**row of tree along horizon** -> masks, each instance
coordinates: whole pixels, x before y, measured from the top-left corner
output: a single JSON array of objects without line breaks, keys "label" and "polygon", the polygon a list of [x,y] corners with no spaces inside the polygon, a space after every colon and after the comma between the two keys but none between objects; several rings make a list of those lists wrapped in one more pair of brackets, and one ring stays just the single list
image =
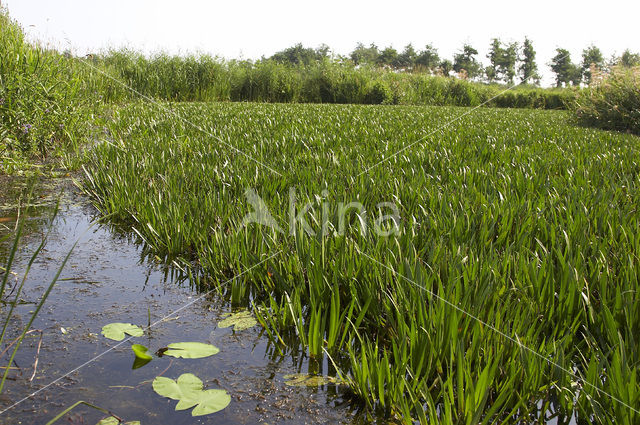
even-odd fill
[{"label": "row of tree along horizon", "polygon": [[[356,65],[366,65],[382,67],[409,72],[426,72],[439,75],[449,76],[453,72],[462,77],[477,81],[514,83],[517,77],[520,83],[539,85],[540,81],[536,59],[536,52],[530,39],[526,38],[522,44],[516,42],[504,43],[498,38],[493,38],[487,56],[489,63],[485,67],[478,58],[478,52],[471,44],[464,44],[461,50],[453,55],[453,60],[440,57],[437,48],[428,43],[422,50],[416,50],[410,43],[400,53],[392,47],[381,49],[373,43],[367,47],[360,42],[348,56],[338,56],[338,59],[351,61]],[[611,67],[618,65],[628,67],[640,65],[640,54],[625,50],[621,56],[615,56],[607,60],[599,48],[592,45],[583,50],[580,63],[573,63],[569,51],[563,48],[557,48],[549,66],[555,77],[557,87],[591,83],[593,70],[605,71]],[[331,49],[326,45],[322,45],[316,49],[305,47],[300,43],[276,53],[269,58],[278,62],[296,65],[307,65],[330,57]]]}]

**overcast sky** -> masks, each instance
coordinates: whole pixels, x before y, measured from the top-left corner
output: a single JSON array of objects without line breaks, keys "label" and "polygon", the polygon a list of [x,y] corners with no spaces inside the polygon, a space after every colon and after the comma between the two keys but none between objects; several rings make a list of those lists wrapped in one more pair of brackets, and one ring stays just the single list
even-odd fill
[{"label": "overcast sky", "polygon": [[22,24],[30,37],[84,54],[111,47],[128,47],[147,52],[163,50],[174,53],[202,52],[232,58],[260,58],[299,42],[312,48],[326,42],[337,54],[348,54],[358,42],[375,43],[380,47],[391,45],[400,51],[406,44],[412,43],[417,50],[429,42],[438,48],[441,56],[450,58],[466,41],[478,49],[483,63],[487,63],[486,55],[491,38],[498,37],[506,41],[522,41],[525,35],[532,39],[538,54],[538,65],[544,76],[544,83],[551,84],[552,78],[547,65],[557,46],[570,49],[574,61],[578,63],[582,49],[593,43],[602,49],[607,58],[628,48],[640,52],[640,0],[581,1],[567,0],[545,0],[518,2],[504,0],[489,2],[463,0],[459,1],[369,1],[326,0],[319,3],[289,0],[257,1],[252,0],[226,1],[111,0],[107,1],[67,0],[0,0],[9,10],[11,16]]}]

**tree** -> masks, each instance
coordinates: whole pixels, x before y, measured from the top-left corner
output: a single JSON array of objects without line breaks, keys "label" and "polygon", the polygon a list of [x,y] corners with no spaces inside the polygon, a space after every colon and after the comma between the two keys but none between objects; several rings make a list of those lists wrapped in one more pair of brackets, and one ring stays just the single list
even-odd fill
[{"label": "tree", "polygon": [[350,56],[352,60],[356,65],[367,64],[375,64],[377,60],[380,53],[377,46],[372,43],[369,47],[365,47],[362,43],[358,43],[356,47],[353,52],[351,52]]},{"label": "tree", "polygon": [[447,59],[445,59],[440,62],[439,66],[440,72],[441,72],[443,76],[448,77],[453,69],[453,65],[451,61]]},{"label": "tree", "polygon": [[500,60],[503,55],[502,42],[497,38],[493,38],[490,48],[489,52],[487,55],[490,64],[485,69],[485,74],[490,83],[498,78],[498,71],[500,64]]},{"label": "tree", "polygon": [[526,36],[523,44],[522,53],[520,59],[521,63],[518,70],[520,74],[521,82],[523,84],[528,82],[532,82],[537,85],[539,84],[540,80],[535,60],[536,54],[531,41]]},{"label": "tree", "polygon": [[475,57],[478,53],[478,51],[470,45],[466,44],[463,47],[462,51],[454,55],[453,70],[457,72],[462,72],[463,69],[470,78],[475,78],[481,73],[482,69],[481,64],[477,61]]},{"label": "tree", "polygon": [[316,57],[319,61],[330,56],[331,52],[331,50],[329,46],[323,43],[315,49]]},{"label": "tree", "polygon": [[578,86],[581,84],[582,80],[582,71],[580,66],[572,63],[570,65],[569,80],[572,84],[574,86]]},{"label": "tree", "polygon": [[281,51],[275,53],[271,58],[271,59],[281,63],[286,63],[296,65],[300,64],[307,65],[312,64],[310,63],[323,59],[316,50],[310,48],[306,48],[300,43]]},{"label": "tree", "polygon": [[640,66],[640,54],[636,53],[632,53],[629,49],[626,49],[620,58],[616,63],[624,67],[629,67]]},{"label": "tree", "polygon": [[516,74],[515,66],[517,59],[518,44],[514,42],[508,45],[503,51],[500,63],[500,70],[503,79],[506,83],[513,84],[513,80]]},{"label": "tree", "polygon": [[427,44],[424,49],[418,53],[415,63],[420,66],[432,71],[440,65],[440,60],[437,49],[432,46],[431,44]]},{"label": "tree", "polygon": [[414,48],[410,42],[404,49],[402,53],[398,56],[397,60],[397,64],[399,68],[411,69],[416,65],[417,54]]},{"label": "tree", "polygon": [[571,61],[570,54],[568,50],[561,48],[556,48],[556,55],[552,59],[550,66],[552,71],[556,74],[556,87],[562,87],[563,84],[568,85],[575,77],[575,70],[576,68]]},{"label": "tree", "polygon": [[498,38],[493,38],[487,58],[490,60],[490,65],[485,69],[485,73],[489,81],[492,82],[495,80],[502,80],[507,83],[513,83],[513,79],[516,74],[515,67],[517,59],[517,43],[511,43],[504,47]]},{"label": "tree", "polygon": [[593,45],[583,50],[582,57],[581,69],[580,69],[582,76],[587,84],[591,84],[592,78],[592,73],[591,68],[594,67],[599,70],[602,70],[604,67],[604,57],[600,49]]},{"label": "tree", "polygon": [[394,67],[397,66],[398,53],[397,50],[390,46],[384,49],[379,55],[377,59],[377,64],[383,66],[385,65]]}]

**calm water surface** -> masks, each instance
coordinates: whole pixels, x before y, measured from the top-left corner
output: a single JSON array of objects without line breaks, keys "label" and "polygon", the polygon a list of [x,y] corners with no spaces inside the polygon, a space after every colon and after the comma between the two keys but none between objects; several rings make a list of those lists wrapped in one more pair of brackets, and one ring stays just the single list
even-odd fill
[{"label": "calm water surface", "polygon": [[[290,387],[285,384],[284,374],[310,372],[327,373],[327,362],[315,364],[298,355],[276,353],[259,326],[235,334],[230,328],[217,328],[216,324],[222,315],[231,311],[230,305],[218,296],[207,296],[154,327],[151,332],[103,355],[52,385],[50,383],[117,344],[100,335],[101,326],[113,322],[128,322],[144,326],[159,319],[201,296],[190,287],[189,280],[176,278],[162,268],[143,259],[140,247],[108,226],[93,224],[97,214],[69,183],[68,178],[41,185],[36,198],[37,207],[30,217],[14,271],[20,273],[46,230],[55,200],[63,188],[60,211],[54,220],[49,242],[33,266],[12,325],[10,340],[27,320],[36,303],[75,241],[79,241],[58,282],[32,328],[42,330],[43,335],[36,377],[30,382],[40,334],[28,336],[18,355],[0,403],[1,411],[37,390],[47,387],[0,416],[1,424],[44,424],[58,413],[79,400],[84,400],[108,409],[126,420],[139,420],[143,424],[292,424],[357,423],[361,422],[344,389],[333,385],[311,388]],[[205,388],[222,388],[230,393],[233,401],[224,411],[194,419],[188,411],[175,412],[176,402],[159,396],[152,391],[151,380],[160,374],[174,379],[186,372],[193,372],[205,382]],[[128,345],[139,342],[154,351],[170,342],[197,341],[210,343],[222,349],[219,354],[205,359],[174,359],[167,357],[156,359],[140,369],[132,370],[134,356]],[[9,233],[15,222],[15,199],[22,182],[6,180],[0,183],[0,235]],[[76,408],[70,416],[57,423],[94,424],[106,415],[88,408]],[[8,244],[6,240],[0,250],[0,259],[4,265]]]}]

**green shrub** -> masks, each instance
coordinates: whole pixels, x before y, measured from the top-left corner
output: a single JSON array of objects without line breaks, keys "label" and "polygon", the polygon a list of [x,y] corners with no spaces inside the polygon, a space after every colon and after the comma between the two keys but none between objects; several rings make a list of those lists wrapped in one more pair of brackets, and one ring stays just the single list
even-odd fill
[{"label": "green shrub", "polygon": [[367,92],[364,99],[364,104],[386,104],[393,103],[393,94],[390,88],[385,82],[381,81],[375,81],[371,86]]},{"label": "green shrub", "polygon": [[610,73],[594,83],[592,87],[581,92],[574,103],[573,108],[577,118],[581,123],[605,129],[630,132],[636,134],[640,134],[640,67],[628,68],[616,67]]},{"label": "green shrub", "polygon": [[341,78],[338,87],[337,103],[352,103],[357,104],[364,103],[364,99],[367,91],[367,81],[368,79],[366,75],[362,73],[350,72],[344,69],[341,73]]},{"label": "green shrub", "polygon": [[475,92],[470,84],[463,80],[459,80],[451,79],[448,89],[447,104],[458,106],[475,106],[480,103]]}]

